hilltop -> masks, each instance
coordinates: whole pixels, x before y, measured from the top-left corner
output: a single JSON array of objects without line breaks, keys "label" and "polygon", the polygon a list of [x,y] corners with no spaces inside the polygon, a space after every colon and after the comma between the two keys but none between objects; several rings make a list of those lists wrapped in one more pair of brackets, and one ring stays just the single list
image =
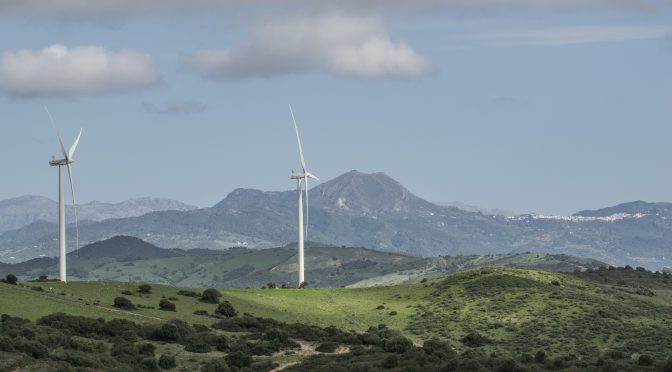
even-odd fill
[{"label": "hilltop", "polygon": [[[244,248],[231,249],[226,251],[202,250],[163,249],[135,237],[120,236],[91,244],[68,254],[68,268],[69,278],[77,280],[98,280],[141,281],[151,283],[198,287],[259,287],[270,282],[281,284],[296,282],[297,264],[296,245],[260,250],[251,250]],[[416,283],[425,278],[431,278],[455,272],[486,266],[500,266],[538,268],[557,271],[583,270],[607,265],[599,261],[562,255],[526,253],[485,256],[465,256],[430,258],[415,257],[404,254],[377,251],[364,248],[331,246],[308,242],[306,249],[306,274],[312,287],[369,286]],[[0,272],[12,273],[27,278],[35,278],[42,275],[58,276],[58,258],[39,258],[12,265],[0,263]]]}]

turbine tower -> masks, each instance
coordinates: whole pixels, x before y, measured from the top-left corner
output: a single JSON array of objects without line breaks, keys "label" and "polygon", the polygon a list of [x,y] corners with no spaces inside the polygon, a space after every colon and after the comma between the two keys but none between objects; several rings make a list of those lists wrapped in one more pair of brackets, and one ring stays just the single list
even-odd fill
[{"label": "turbine tower", "polygon": [[[304,273],[304,237],[307,241],[307,236],[309,216],[308,209],[309,205],[308,190],[309,192],[308,179],[311,178],[319,181],[319,179],[314,175],[308,172],[305,161],[298,128],[291,105],[289,107],[294,126],[298,144],[302,173],[295,173],[293,170],[290,175],[290,179],[297,179],[298,205],[298,252],[299,274],[299,287],[305,282]],[[306,214],[306,220],[305,231],[304,231],[303,208],[303,185],[305,182]]]},{"label": "turbine tower", "polygon": [[71,165],[73,161],[73,156],[80,139],[82,132],[81,128],[75,141],[69,150],[66,150],[61,138],[60,134],[50,113],[45,105],[45,110],[47,113],[56,133],[59,144],[63,155],[63,159],[56,159],[52,155],[52,160],[49,162],[50,166],[58,166],[59,180],[59,273],[60,281],[66,282],[66,225],[65,216],[64,193],[64,175],[63,166],[67,167],[69,181],[73,202],[75,218],[76,236],[76,249],[79,245],[79,238],[75,197]]}]

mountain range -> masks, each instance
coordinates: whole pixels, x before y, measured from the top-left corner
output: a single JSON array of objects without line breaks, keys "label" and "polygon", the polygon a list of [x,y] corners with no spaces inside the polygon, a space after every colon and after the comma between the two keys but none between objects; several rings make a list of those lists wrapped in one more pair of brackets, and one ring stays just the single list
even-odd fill
[{"label": "mountain range", "polygon": [[[310,211],[309,240],[342,246],[363,247],[418,256],[492,254],[533,251],[589,257],[615,265],[639,265],[656,269],[672,263],[672,204],[637,201],[599,210],[582,211],[570,216],[555,216],[531,214],[514,216],[490,215],[432,203],[416,196],[396,181],[383,173],[365,173],[351,171],[310,189]],[[82,245],[118,235],[136,236],[161,247],[189,249],[195,248],[226,249],[231,247],[266,248],[281,246],[296,240],[296,191],[271,192],[251,189],[236,189],[214,206],[202,209],[157,211],[134,217],[112,218],[80,225],[80,239]],[[56,253],[56,229],[39,220],[29,225],[0,235],[0,261],[13,262]],[[68,249],[75,249],[71,239]]]},{"label": "mountain range", "polygon": [[[100,221],[112,218],[121,218],[137,216],[156,211],[175,210],[186,211],[198,208],[171,199],[151,197],[143,197],[128,200],[118,203],[107,203],[95,201],[77,206],[77,216],[82,221]],[[19,197],[0,201],[0,234],[12,230],[19,229],[37,221],[44,221],[54,223],[58,223],[58,203],[46,197],[31,195],[25,195]],[[66,204],[66,221],[73,221],[74,211],[72,206]]]}]

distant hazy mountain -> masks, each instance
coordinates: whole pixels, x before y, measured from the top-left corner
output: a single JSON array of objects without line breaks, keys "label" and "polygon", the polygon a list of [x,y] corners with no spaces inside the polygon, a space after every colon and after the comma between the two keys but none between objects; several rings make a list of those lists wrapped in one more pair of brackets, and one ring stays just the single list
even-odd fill
[{"label": "distant hazy mountain", "polygon": [[507,216],[507,217],[516,215],[516,213],[511,211],[495,208],[490,209],[464,203],[457,201],[453,201],[451,202],[433,202],[436,204],[441,206],[454,207],[467,211],[472,212],[481,213],[487,215],[496,215]]},{"label": "distant hazy mountain", "polygon": [[[630,264],[659,269],[672,264],[672,214],[670,204],[635,202],[595,211],[584,211],[571,216],[539,215],[535,214],[515,216],[489,215],[433,204],[414,195],[395,180],[382,173],[368,174],[352,171],[317,185],[310,192],[310,214],[309,239],[336,245],[362,247],[421,256],[488,254],[532,251],[587,257],[618,265]],[[162,247],[225,249],[235,246],[266,248],[281,246],[296,240],[296,191],[271,192],[249,189],[236,189],[214,207],[185,211],[158,211],[135,217],[109,219],[80,226],[81,245],[119,235],[135,236]],[[20,231],[13,231],[0,235],[0,261],[15,262],[56,252],[56,230],[48,234],[45,224],[34,224]],[[69,250],[76,248],[70,240]]]},{"label": "distant hazy mountain", "polygon": [[[110,218],[120,218],[137,216],[156,211],[173,210],[192,210],[198,208],[176,201],[164,198],[144,197],[129,200],[119,203],[106,203],[95,201],[80,205],[76,208],[79,220],[99,221]],[[58,206],[57,202],[42,196],[27,195],[0,201],[0,233],[20,228],[40,220],[54,223],[58,222]],[[73,210],[68,201],[66,209],[66,219],[72,222]]]}]

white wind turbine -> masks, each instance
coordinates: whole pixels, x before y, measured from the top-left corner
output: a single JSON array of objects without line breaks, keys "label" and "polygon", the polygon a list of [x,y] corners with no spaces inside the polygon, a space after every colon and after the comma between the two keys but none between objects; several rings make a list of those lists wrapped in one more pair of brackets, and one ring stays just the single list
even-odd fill
[{"label": "white wind turbine", "polygon": [[[320,181],[317,177],[307,171],[298,128],[291,105],[289,107],[294,125],[299,149],[300,160],[302,169],[302,173],[295,173],[293,170],[290,175],[290,179],[297,179],[298,203],[298,243],[299,279],[299,287],[305,282],[304,273],[304,238],[307,239],[307,227],[309,219],[308,206],[309,206],[308,191],[308,179],[310,178]],[[304,232],[303,209],[303,196],[302,183],[305,183],[306,211],[306,223],[305,234]]]},{"label": "white wind turbine", "polygon": [[58,166],[59,174],[59,271],[60,281],[66,282],[66,229],[64,197],[64,175],[63,166],[67,166],[70,187],[73,201],[76,233],[76,249],[79,245],[79,238],[75,197],[71,165],[73,161],[73,156],[80,139],[82,132],[81,128],[74,143],[67,152],[63,143],[58,129],[55,124],[53,118],[45,105],[45,110],[47,113],[56,133],[59,144],[64,158],[58,160],[53,156],[49,164],[52,166]]}]

